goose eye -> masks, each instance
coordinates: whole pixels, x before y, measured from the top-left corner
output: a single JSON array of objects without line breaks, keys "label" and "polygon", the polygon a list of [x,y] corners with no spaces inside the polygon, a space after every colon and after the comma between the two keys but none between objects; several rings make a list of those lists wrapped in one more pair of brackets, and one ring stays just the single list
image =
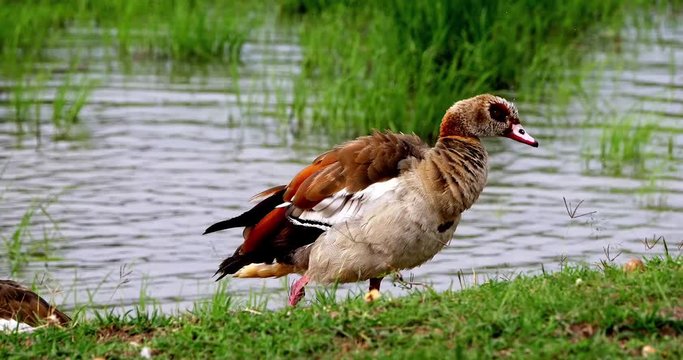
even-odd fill
[{"label": "goose eye", "polygon": [[504,108],[504,105],[500,104],[491,104],[489,108],[489,112],[492,119],[499,122],[505,122],[507,117],[508,112],[506,108]]}]

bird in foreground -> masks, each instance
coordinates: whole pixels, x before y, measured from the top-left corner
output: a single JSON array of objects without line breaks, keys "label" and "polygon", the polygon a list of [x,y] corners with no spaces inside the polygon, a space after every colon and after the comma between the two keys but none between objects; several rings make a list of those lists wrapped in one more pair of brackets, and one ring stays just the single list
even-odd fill
[{"label": "bird in foreground", "polygon": [[44,324],[67,325],[72,319],[32,291],[18,283],[10,280],[0,280],[0,324],[6,330],[12,331],[18,329],[21,331],[30,331],[34,328]]},{"label": "bird in foreground", "polygon": [[243,227],[243,242],[232,255],[221,263],[217,272],[218,280],[229,274],[239,278],[255,278],[278,277],[293,273],[302,275],[290,288],[289,304],[294,307],[305,295],[304,286],[312,281],[323,284],[356,282],[369,279],[370,289],[365,300],[377,299],[382,278],[397,271],[417,267],[434,257],[452,238],[463,212],[472,206],[485,186],[487,175],[487,153],[479,137],[506,137],[537,148],[538,142],[523,129],[515,105],[499,96],[484,94],[457,102],[447,110],[441,122],[438,141],[431,148],[417,136],[388,132],[376,132],[339,145],[319,156],[292,179],[288,185],[277,186],[262,192],[251,198],[257,205],[241,215],[215,224],[206,229],[205,234],[230,228]]}]

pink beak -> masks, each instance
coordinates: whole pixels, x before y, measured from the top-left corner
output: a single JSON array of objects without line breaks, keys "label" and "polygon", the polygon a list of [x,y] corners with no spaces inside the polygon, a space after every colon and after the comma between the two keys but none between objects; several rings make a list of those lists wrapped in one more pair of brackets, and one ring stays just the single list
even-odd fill
[{"label": "pink beak", "polygon": [[520,124],[513,124],[510,129],[510,130],[505,136],[514,140],[534,147],[538,147],[539,143],[533,137],[528,134]]}]

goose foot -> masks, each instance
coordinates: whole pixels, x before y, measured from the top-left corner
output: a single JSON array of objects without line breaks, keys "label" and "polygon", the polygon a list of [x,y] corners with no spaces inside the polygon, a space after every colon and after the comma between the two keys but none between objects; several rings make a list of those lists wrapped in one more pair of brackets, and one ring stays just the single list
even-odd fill
[{"label": "goose foot", "polygon": [[379,292],[381,282],[383,278],[371,278],[370,280],[370,284],[368,294],[367,292],[363,299],[367,302],[371,302],[375,301],[381,297],[381,295],[380,290]]}]

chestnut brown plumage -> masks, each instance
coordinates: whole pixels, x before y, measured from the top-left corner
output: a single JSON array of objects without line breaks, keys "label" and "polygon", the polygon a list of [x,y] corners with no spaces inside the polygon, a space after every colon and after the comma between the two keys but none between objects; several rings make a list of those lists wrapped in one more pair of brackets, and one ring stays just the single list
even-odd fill
[{"label": "chestnut brown plumage", "polygon": [[50,304],[34,292],[14,281],[8,280],[0,280],[0,319],[13,320],[27,324],[34,327],[39,325],[48,323],[62,325],[68,324],[71,320],[68,316]]},{"label": "chestnut brown plumage", "polygon": [[228,274],[238,277],[260,277],[281,276],[291,273],[300,273],[304,276],[292,286],[290,304],[295,305],[303,296],[304,285],[310,280],[323,283],[356,281],[370,279],[371,299],[377,298],[381,278],[389,273],[418,266],[430,259],[450,241],[463,211],[467,209],[476,201],[486,182],[487,170],[487,154],[478,137],[503,136],[535,147],[539,144],[521,127],[517,109],[511,102],[496,96],[485,94],[454,103],[442,118],[438,142],[431,148],[417,136],[385,132],[378,132],[344,143],[317,157],[312,164],[304,168],[285,186],[274,187],[256,196],[260,202],[242,215],[212,225],[205,233],[236,227],[243,227],[244,243],[218,268],[219,279]]}]

